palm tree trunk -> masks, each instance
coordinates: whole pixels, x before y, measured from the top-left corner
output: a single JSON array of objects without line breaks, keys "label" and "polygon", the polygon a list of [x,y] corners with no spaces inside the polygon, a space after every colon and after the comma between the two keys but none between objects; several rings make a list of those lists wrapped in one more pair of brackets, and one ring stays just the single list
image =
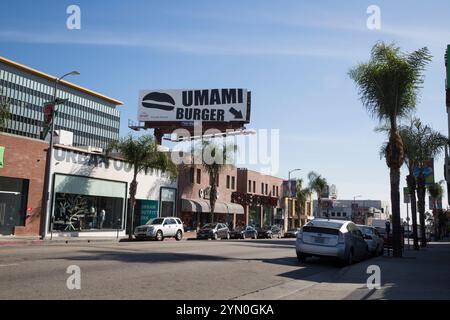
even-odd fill
[{"label": "palm tree trunk", "polygon": [[413,229],[413,244],[414,250],[419,250],[418,236],[417,223],[417,211],[416,190],[416,183],[414,175],[411,169],[408,176],[407,177],[407,183],[410,196],[411,208],[411,213]]},{"label": "palm tree trunk", "polygon": [[135,207],[136,199],[135,199],[137,188],[137,167],[134,171],[134,174],[133,179],[130,185],[130,222],[129,239],[131,240],[133,239],[134,223]]},{"label": "palm tree trunk", "polygon": [[401,233],[400,212],[400,190],[399,192],[400,184],[400,169],[396,167],[391,167],[390,170],[391,195],[392,212],[393,238],[393,257],[401,257],[402,255]]},{"label": "palm tree trunk", "polygon": [[419,175],[417,181],[417,185],[418,205],[419,217],[421,228],[421,245],[422,247],[426,247],[426,239],[425,218],[425,200],[426,192],[425,179],[422,168],[420,169]]}]

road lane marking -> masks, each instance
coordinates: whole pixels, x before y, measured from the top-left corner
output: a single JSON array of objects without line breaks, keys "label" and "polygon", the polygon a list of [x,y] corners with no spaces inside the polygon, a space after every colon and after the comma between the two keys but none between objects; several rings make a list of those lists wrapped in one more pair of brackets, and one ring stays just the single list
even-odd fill
[{"label": "road lane marking", "polygon": [[20,265],[15,263],[13,264],[0,264],[0,267],[6,267],[12,266],[16,266]]}]

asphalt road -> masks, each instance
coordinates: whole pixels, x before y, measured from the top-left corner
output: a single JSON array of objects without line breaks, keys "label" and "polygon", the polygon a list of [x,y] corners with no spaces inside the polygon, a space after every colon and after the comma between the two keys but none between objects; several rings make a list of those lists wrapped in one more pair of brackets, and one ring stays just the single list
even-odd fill
[{"label": "asphalt road", "polygon": [[[0,248],[0,299],[247,299],[259,298],[274,299],[282,298],[301,289],[304,283],[300,285],[296,280],[313,278],[322,275],[335,274],[341,270],[334,261],[319,261],[313,260],[302,266],[297,261],[295,255],[294,240],[284,239],[278,240],[257,240],[181,241],[113,243],[67,244]],[[80,266],[81,275],[81,290],[68,290],[66,283],[70,274],[66,273],[67,268],[72,265]]]}]

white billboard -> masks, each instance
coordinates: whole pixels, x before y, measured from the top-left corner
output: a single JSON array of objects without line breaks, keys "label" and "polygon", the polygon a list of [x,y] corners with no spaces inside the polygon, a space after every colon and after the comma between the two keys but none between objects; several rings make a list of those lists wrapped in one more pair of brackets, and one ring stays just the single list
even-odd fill
[{"label": "white billboard", "polygon": [[247,89],[230,89],[189,89],[167,90],[141,90],[139,94],[138,121],[147,122],[183,122],[192,121],[215,122],[248,122],[247,97],[248,94]]}]

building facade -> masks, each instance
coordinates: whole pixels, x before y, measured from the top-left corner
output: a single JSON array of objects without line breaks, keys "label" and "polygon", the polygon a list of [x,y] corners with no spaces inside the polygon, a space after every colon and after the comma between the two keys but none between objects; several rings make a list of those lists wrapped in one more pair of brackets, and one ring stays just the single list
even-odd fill
[{"label": "building facade", "polygon": [[287,181],[283,181],[283,192],[282,205],[284,221],[284,227],[285,231],[292,229],[301,227],[305,224],[312,219],[313,209],[313,205],[312,194],[309,195],[306,200],[301,206],[296,198],[297,182],[295,179],[290,181],[286,180]]},{"label": "building facade", "polygon": [[260,227],[275,225],[284,226],[285,222],[284,214],[282,205],[283,179],[267,175],[254,171],[243,168],[237,168],[237,191],[232,194],[232,201],[243,206],[244,210],[244,218],[245,224]]},{"label": "building facade", "polygon": [[0,235],[7,236],[11,235],[22,236],[39,236],[42,228],[44,183],[44,175],[46,163],[46,153],[48,146],[47,142],[35,139],[8,134],[4,133],[0,133]]},{"label": "building facade", "polygon": [[[112,141],[117,140],[119,136],[120,116],[117,106],[122,104],[122,102],[64,80],[61,80],[58,85],[58,98],[67,99],[65,103],[56,107],[58,111],[55,124],[55,129],[73,132],[73,146],[89,146],[104,148]],[[0,56],[0,97],[6,100],[10,106],[11,119],[7,123],[4,132],[38,139],[43,138],[41,134],[43,130],[44,122],[43,105],[53,100],[55,82],[57,78],[24,65],[15,62]]]},{"label": "building facade", "polygon": [[232,202],[232,195],[237,189],[237,168],[231,165],[226,165],[220,174],[217,185],[218,197],[215,205],[213,217],[211,214],[210,197],[210,179],[207,171],[200,165],[194,165],[184,166],[179,166],[179,176],[178,181],[179,197],[178,201],[179,205],[179,215],[186,226],[190,229],[195,230],[203,225],[212,221],[226,223],[231,228],[245,223],[243,206]]},{"label": "building facade", "polygon": [[[130,219],[126,219],[129,206],[129,186],[133,178],[133,170],[131,165],[117,157],[105,157],[104,155],[69,146],[55,145],[51,167],[51,171],[53,184],[51,190],[52,204],[46,219],[45,236],[75,236],[79,237],[88,236],[92,237],[99,236],[125,236],[126,227],[130,225]],[[174,216],[176,212],[177,182],[159,171],[139,172],[137,179],[136,207],[133,226],[144,224],[150,219],[161,216]]]}]

